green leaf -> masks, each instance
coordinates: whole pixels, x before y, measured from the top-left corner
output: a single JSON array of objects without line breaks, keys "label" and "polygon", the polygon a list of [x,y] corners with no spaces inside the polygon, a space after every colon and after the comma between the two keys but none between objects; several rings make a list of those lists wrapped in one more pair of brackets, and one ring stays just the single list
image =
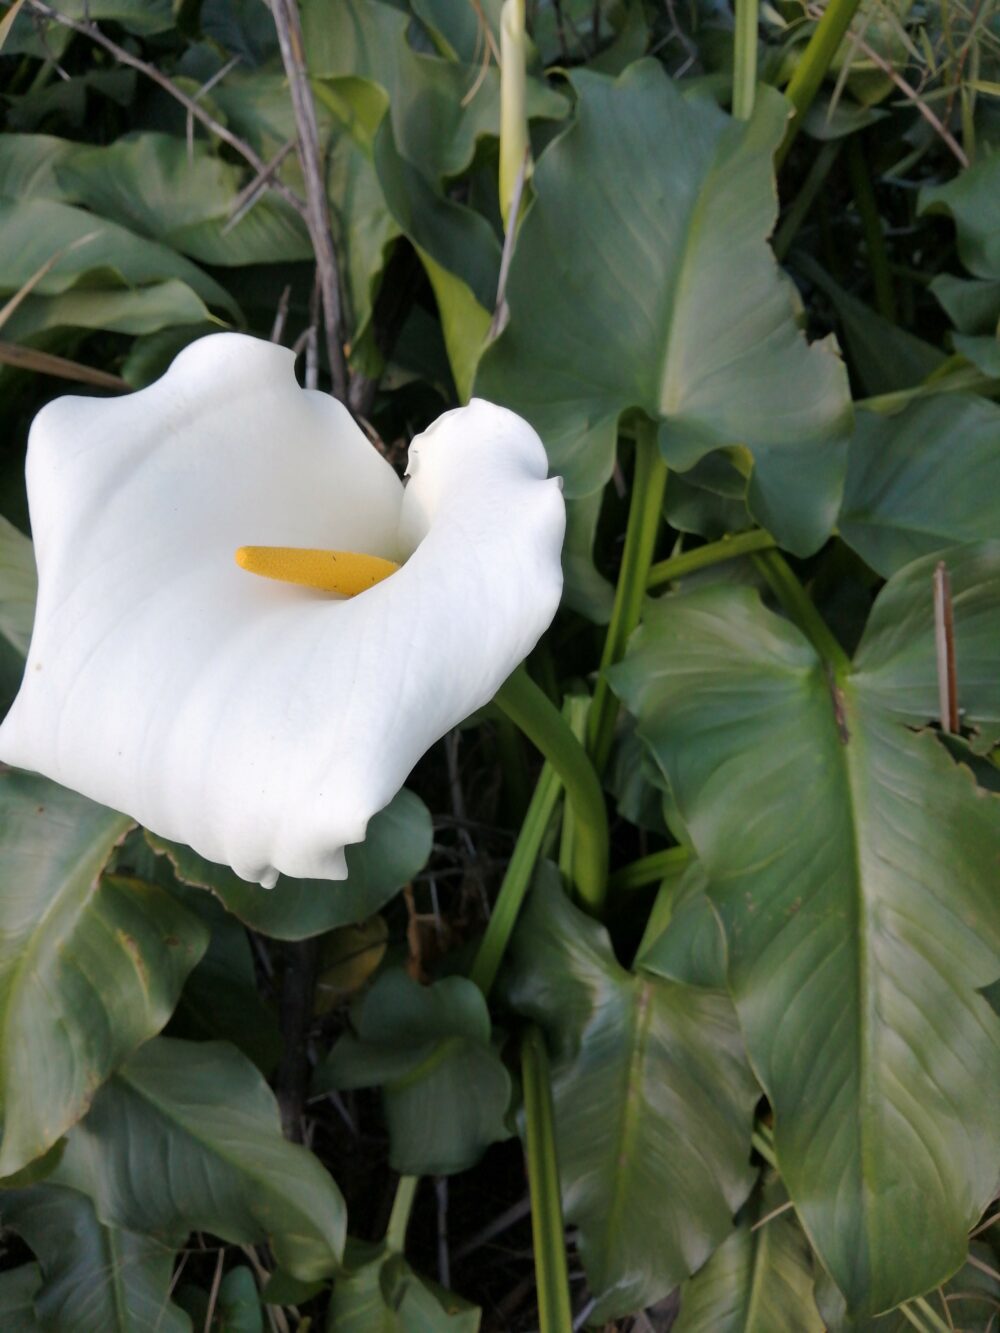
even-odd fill
[{"label": "green leaf", "polygon": [[859,411],[848,455],[848,470],[839,528],[842,536],[879,574],[890,575],[915,558],[956,542],[984,540],[1000,534],[1000,407],[976,395],[949,394],[920,399],[893,417]]},{"label": "green leaf", "polygon": [[37,587],[36,570],[31,540],[6,519],[0,516],[0,634],[22,658],[26,655],[31,636]]},{"label": "green leaf", "polygon": [[638,407],[660,424],[660,447],[671,466],[684,471],[715,447],[743,443],[755,454],[749,506],[792,550],[814,550],[833,526],[843,462],[835,439],[850,425],[850,406],[844,369],[830,345],[807,346],[795,323],[792,295],[766,243],[776,212],[771,160],[787,119],[787,105],[777,92],[761,89],[753,121],[738,124],[704,101],[688,101],[653,60],[633,64],[618,81],[577,70],[570,76],[578,95],[576,122],[541,155],[533,179],[535,200],[521,227],[506,293],[512,316],[507,329],[483,356],[475,392],[516,409],[538,429],[571,498],[599,489],[611,474],[618,420],[623,411]]},{"label": "green leaf", "polygon": [[84,1113],[98,1087],[129,1053],[161,1029],[169,1018],[186,976],[207,947],[207,934],[200,922],[158,887],[99,875],[131,821],[37,775],[0,770],[0,821],[5,832],[0,847],[0,882],[9,887],[0,902],[0,1096],[3,1112],[0,1176],[9,1175],[46,1151]]},{"label": "green leaf", "polygon": [[578,1247],[596,1303],[593,1321],[611,1320],[659,1299],[702,1264],[731,1229],[733,1216],[754,1183],[749,1161],[752,1109],[760,1093],[747,1066],[732,1004],[723,993],[663,980],[642,968],[628,974],[616,961],[605,929],[570,904],[557,882],[540,874],[515,933],[507,995],[514,1008],[543,1027],[552,1056],[552,1082],[564,1213],[567,1223],[579,1227]]},{"label": "green leaf", "polygon": [[346,848],[348,879],[341,881],[294,879],[282,876],[271,890],[241,879],[230,868],[207,861],[189,848],[146,833],[147,840],[154,851],[167,856],[181,881],[213,892],[228,910],[253,929],[277,939],[298,940],[341,926],[361,921],[372,915],[423,867],[430,853],[433,833],[430,813],[421,799],[404,788],[370,821],[365,841]]},{"label": "green leaf", "polygon": [[1000,847],[1000,801],[976,788],[969,770],[956,765],[933,735],[903,726],[885,703],[893,675],[863,644],[851,674],[835,680],[799,630],[764,609],[755,592],[719,586],[657,602],[612,678],[669,783],[727,935],[730,985],[753,1064],[774,1109],[778,1167],[814,1247],[856,1312],[875,1313],[934,1287],[964,1262],[967,1230],[992,1193],[1000,1130],[993,1108],[1000,1085],[1000,1022],[978,991],[1000,974],[1000,918],[994,882]]},{"label": "green leaf", "polygon": [[81,145],[65,139],[43,134],[19,134],[7,132],[0,139],[0,197],[14,201],[24,198],[43,198],[66,202],[57,175],[57,167],[71,161],[81,149]]},{"label": "green leaf", "polygon": [[264,1314],[254,1274],[248,1267],[240,1266],[227,1271],[220,1285],[215,1327],[219,1333],[264,1333]]},{"label": "green leaf", "polygon": [[117,295],[119,299],[153,285],[169,286],[171,291],[187,288],[199,308],[183,322],[194,322],[207,317],[204,304],[218,306],[234,317],[239,313],[227,292],[189,260],[160,243],[139,236],[117,224],[67,204],[48,199],[28,199],[16,201],[0,200],[0,249],[8,257],[0,277],[0,292],[13,294],[44,264],[61,251],[60,258],[34,288],[33,293],[4,326],[4,337],[22,336],[22,327],[38,328],[38,320],[25,313],[39,298],[64,296],[74,290],[81,307],[88,296],[95,301]]},{"label": "green leaf", "polygon": [[320,1091],[382,1085],[384,1109],[390,1135],[390,1166],[404,1175],[449,1174],[470,1168],[491,1143],[509,1137],[504,1118],[511,1098],[511,1077],[491,1044],[491,1022],[486,1002],[477,986],[461,976],[448,977],[424,988],[399,969],[384,971],[364,999],[356,1025],[357,1035],[345,1034],[315,1072],[314,1087]]},{"label": "green leaf", "polygon": [[995,225],[995,204],[1000,188],[1000,156],[986,153],[973,165],[942,185],[923,187],[918,198],[920,214],[942,213],[952,218],[956,227],[959,255],[966,268],[978,278],[1000,279],[1000,236]]},{"label": "green leaf", "polygon": [[603,498],[603,491],[595,491],[591,495],[567,501],[567,525],[562,557],[565,583],[563,597],[565,605],[598,624],[607,624],[610,619],[614,598],[614,587],[599,572],[594,564],[593,549]]},{"label": "green leaf", "polygon": [[207,264],[229,266],[310,259],[313,253],[303,221],[288,204],[271,192],[264,195],[235,227],[226,227],[233,204],[249,177],[248,171],[221,161],[204,142],[199,141],[190,150],[184,139],[158,132],[130,135],[108,146],[81,149],[54,169],[64,199]]},{"label": "green leaf", "polygon": [[[264,1000],[257,987],[253,958],[246,930],[216,899],[192,887],[175,882],[170,891],[195,915],[201,918],[211,933],[206,953],[187,979],[171,1023],[170,1035],[198,1039],[219,1039],[231,1042],[267,1076],[275,1070],[281,1053],[281,1038],[274,1010]],[[147,850],[147,855],[166,870],[166,863]]]},{"label": "green leaf", "polygon": [[41,1270],[37,1264],[31,1263],[0,1272],[0,1325],[9,1333],[41,1333],[42,1327],[35,1313],[34,1298],[43,1281]]},{"label": "green leaf", "polygon": [[403,1257],[383,1247],[353,1242],[348,1248],[349,1269],[335,1284],[327,1316],[327,1333],[410,1333],[479,1333],[480,1310],[416,1274]]},{"label": "green leaf", "polygon": [[863,392],[870,396],[911,388],[922,383],[946,360],[944,352],[879,314],[835,282],[811,256],[796,253],[793,258],[794,266],[821,289],[834,307],[851,367]]},{"label": "green leaf", "polygon": [[697,861],[689,863],[678,884],[665,883],[660,892],[660,898],[667,892],[668,900],[658,923],[659,929],[641,947],[636,960],[645,970],[663,978],[692,985],[723,989],[726,985],[726,949],[720,923],[706,892],[707,881],[703,867]]},{"label": "green leaf", "polygon": [[[304,41],[311,74],[322,79],[353,77],[378,85],[388,97],[393,134],[402,156],[421,170],[434,185],[467,169],[481,135],[499,135],[500,115],[499,71],[492,65],[483,72],[479,59],[466,64],[416,51],[408,41],[409,14],[379,0],[343,0],[332,8],[322,0],[306,0],[302,7]],[[566,99],[537,79],[528,79],[526,108],[528,116],[560,120],[568,110]]]},{"label": "green leaf", "polygon": [[775,1180],[762,1193],[759,1206],[750,1211],[702,1269],[681,1287],[681,1309],[672,1333],[823,1333],[825,1326],[815,1305],[812,1259],[808,1243],[792,1211],[771,1215],[787,1201],[784,1191]]},{"label": "green leaf", "polygon": [[951,319],[956,328],[963,334],[988,334],[995,335],[1000,317],[1000,280],[965,280],[946,274],[940,274],[932,281],[929,288]]},{"label": "green leaf", "polygon": [[225,1042],[192,1043],[160,1037],[141,1048],[98,1093],[89,1114],[70,1134],[63,1160],[53,1178],[86,1192],[93,1199],[97,1215],[105,1225],[138,1231],[176,1247],[191,1230],[204,1230],[237,1244],[269,1243],[278,1263],[295,1276],[308,1281],[328,1276],[338,1268],[345,1237],[345,1206],[336,1185],[312,1153],[283,1139],[276,1099],[252,1063]]},{"label": "green leaf", "polygon": [[[60,1333],[190,1333],[191,1322],[169,1299],[174,1250],[149,1236],[136,1234],[100,1223],[90,1199],[73,1188],[46,1184],[0,1195],[3,1220],[29,1244],[39,1259],[43,1281],[33,1297],[41,1328]],[[4,1322],[5,1333],[14,1329]]]},{"label": "green leaf", "polygon": [[932,583],[935,566],[943,559],[949,574],[952,593],[957,686],[963,728],[974,736],[975,749],[985,752],[1000,740],[1000,676],[996,670],[997,646],[1000,641],[1000,541],[940,550],[934,556],[915,561],[890,579],[872,609],[857,656],[858,667],[864,671],[867,695],[902,725],[918,727],[939,715],[937,652],[934,634]]}]

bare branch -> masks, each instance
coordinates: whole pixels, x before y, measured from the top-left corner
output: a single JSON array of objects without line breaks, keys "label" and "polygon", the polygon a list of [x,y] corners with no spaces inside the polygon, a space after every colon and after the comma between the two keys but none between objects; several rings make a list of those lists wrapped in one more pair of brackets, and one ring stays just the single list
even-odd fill
[{"label": "bare branch", "polygon": [[323,321],[334,394],[346,404],[348,398],[348,377],[344,345],[343,314],[337,257],[334,245],[319,144],[319,134],[314,102],[305,63],[301,25],[296,0],[272,0],[271,7],[287,77],[298,131],[299,155],[306,184],[306,221],[314,249],[321,293]]},{"label": "bare branch", "polygon": [[[267,165],[251,146],[215,119],[202,107],[155,67],[143,61],[105,36],[95,24],[70,18],[56,10],[42,0],[31,0],[31,10],[85,36],[109,52],[119,63],[135,69],[156,83],[188,110],[189,114],[213,134],[236,151],[259,173],[267,171]],[[299,214],[306,216],[306,203],[280,181],[275,180],[271,185]]]}]

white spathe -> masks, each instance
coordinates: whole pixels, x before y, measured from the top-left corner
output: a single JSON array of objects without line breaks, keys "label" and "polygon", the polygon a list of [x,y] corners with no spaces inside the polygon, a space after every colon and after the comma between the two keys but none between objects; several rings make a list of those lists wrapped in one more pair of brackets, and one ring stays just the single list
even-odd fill
[{"label": "white spathe", "polygon": [[[537,435],[519,416],[480,399],[442,416],[410,446],[406,488],[336,400],[296,384],[291,351],[244,335],[217,333],[189,345],[156,384],[120,400],[64,397],[46,406],[31,428],[26,475],[40,584],[34,629],[21,690],[0,731],[0,760],[44,774],[269,887],[278,875],[343,879],[345,846],[363,840],[369,818],[388,803],[428,746],[490,699],[547,628],[560,601],[564,502]],[[260,578],[237,568],[234,551],[249,544],[356,550],[406,563],[386,580],[350,600]]]}]

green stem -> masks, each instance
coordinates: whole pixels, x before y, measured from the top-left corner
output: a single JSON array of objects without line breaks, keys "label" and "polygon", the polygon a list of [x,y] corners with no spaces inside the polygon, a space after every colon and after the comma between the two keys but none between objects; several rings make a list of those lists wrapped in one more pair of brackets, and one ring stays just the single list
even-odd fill
[{"label": "green stem", "polygon": [[[576,851],[576,812],[569,803],[563,813],[558,859],[559,869],[567,883],[572,882]],[[563,711],[575,736],[582,744],[585,738],[590,696],[574,695],[565,700]]]},{"label": "green stem", "polygon": [[732,114],[736,120],[749,120],[753,112],[757,72],[758,42],[758,0],[735,0],[734,71]]},{"label": "green stem", "polygon": [[385,1245],[391,1251],[401,1254],[405,1251],[406,1234],[412,1208],[420,1177],[415,1175],[402,1175],[398,1182],[385,1237]]},{"label": "green stem", "polygon": [[659,562],[650,568],[646,587],[651,591],[672,581],[713,565],[744,555],[768,549],[776,545],[775,539],[762,529],[731,536],[727,535],[720,540]]},{"label": "green stem", "polygon": [[841,139],[826,141],[817,154],[797,195],[788,209],[775,235],[772,248],[779,263],[784,261],[796,236],[818,195],[838,155],[841,145]]},{"label": "green stem", "polygon": [[853,191],[861,222],[873,280],[876,308],[883,317],[893,323],[897,322],[896,302],[884,234],[868,167],[861,144],[859,134],[854,134],[849,140],[847,146],[847,163]]},{"label": "green stem", "polygon": [[522,667],[511,675],[495,697],[495,701],[552,765],[566,789],[567,797],[575,812],[575,850],[573,884],[584,907],[595,914],[601,910],[607,888],[608,842],[607,812],[599,779],[581,744],[564,718]]},{"label": "green stem", "polygon": [[838,676],[844,677],[850,670],[850,660],[822,618],[789,566],[778,551],[772,550],[754,556],[754,561],[789,616],[808,638],[820,657],[830,665]]},{"label": "green stem", "polygon": [[552,765],[547,763],[543,768],[518,837],[485,932],[480,944],[469,977],[487,997],[490,992],[530,882],[546,831],[556,807],[562,785]]},{"label": "green stem", "polygon": [[613,892],[634,890],[658,883],[688,862],[692,853],[687,847],[678,846],[662,850],[634,861],[614,872],[609,879],[609,891]]},{"label": "green stem", "polygon": [[801,126],[805,114],[815,97],[860,4],[860,0],[830,0],[804,51],[785,91],[795,110],[783,140],[776,154],[776,168],[781,166]]},{"label": "green stem", "polygon": [[572,1333],[572,1320],[552,1102],[547,1051],[540,1031],[534,1025],[526,1030],[520,1047],[526,1127],[526,1149],[531,1208],[540,1333]]},{"label": "green stem", "polygon": [[666,930],[674,913],[678,892],[684,877],[684,862],[674,866],[661,885],[648,918],[636,952],[636,960],[641,959],[646,952]]},{"label": "green stem", "polygon": [[628,639],[639,621],[661,515],[667,468],[658,449],[656,425],[644,420],[637,432],[635,469],[622,563],[588,722],[588,749],[598,774],[603,772],[611,752],[619,704],[610,689],[606,669],[623,658]]}]

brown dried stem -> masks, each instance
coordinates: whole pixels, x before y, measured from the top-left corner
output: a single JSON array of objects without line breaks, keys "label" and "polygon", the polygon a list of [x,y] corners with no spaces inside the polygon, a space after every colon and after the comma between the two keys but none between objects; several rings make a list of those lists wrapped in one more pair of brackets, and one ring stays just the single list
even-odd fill
[{"label": "brown dried stem", "polygon": [[306,210],[304,215],[315,254],[321,295],[323,319],[333,392],[343,403],[348,401],[348,376],[344,347],[343,314],[337,258],[333,239],[320,150],[317,118],[305,60],[301,25],[296,0],[272,0],[271,8],[286,73],[298,132],[298,150],[306,186]]}]

